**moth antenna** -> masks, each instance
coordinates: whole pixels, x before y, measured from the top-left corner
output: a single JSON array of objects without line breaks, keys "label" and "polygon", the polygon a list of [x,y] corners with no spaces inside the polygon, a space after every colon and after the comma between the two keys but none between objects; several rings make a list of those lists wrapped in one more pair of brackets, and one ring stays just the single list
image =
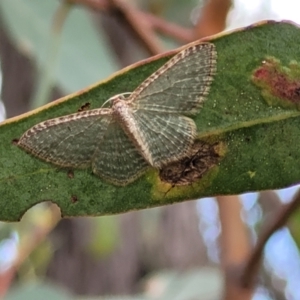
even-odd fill
[{"label": "moth antenna", "polygon": [[110,98],[104,102],[101,106],[100,108],[103,108],[106,104],[107,103],[113,100],[113,98]]},{"label": "moth antenna", "polygon": [[124,95],[129,95],[133,93],[131,92],[123,92],[125,93],[118,94],[110,98],[104,102],[100,108],[103,108],[105,104],[111,101],[112,101],[117,98]]},{"label": "moth antenna", "polygon": [[123,95],[121,96],[126,95],[131,95],[133,93],[131,92],[123,92],[125,93],[118,94],[118,96]]}]

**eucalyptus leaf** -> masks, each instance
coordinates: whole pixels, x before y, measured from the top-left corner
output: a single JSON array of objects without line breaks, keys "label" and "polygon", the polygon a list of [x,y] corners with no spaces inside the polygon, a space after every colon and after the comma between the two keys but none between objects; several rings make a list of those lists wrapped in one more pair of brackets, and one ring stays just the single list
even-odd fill
[{"label": "eucalyptus leaf", "polygon": [[[118,69],[117,65],[112,56],[104,35],[101,31],[97,30],[92,22],[91,16],[87,10],[81,7],[74,6],[68,16],[63,28],[59,53],[59,60],[56,75],[56,83],[67,93],[73,92],[82,89],[100,79],[102,79]],[[1,0],[0,7],[6,27],[10,33],[14,42],[22,52],[33,58],[41,71],[47,66],[50,42],[51,27],[60,2],[56,1],[24,0]]]},{"label": "eucalyptus leaf", "polygon": [[[300,28],[291,23],[269,21],[210,38],[209,41],[215,45],[217,53],[217,71],[208,96],[200,113],[194,118],[197,128],[199,146],[194,155],[178,165],[170,167],[170,171],[163,175],[159,171],[152,168],[143,176],[134,182],[123,187],[116,186],[103,181],[89,170],[69,170],[61,169],[33,157],[17,147],[15,141],[27,130],[34,125],[45,120],[77,112],[81,107],[98,108],[109,98],[116,94],[133,91],[138,85],[180,50],[175,51],[143,61],[116,74],[108,80],[100,83],[21,116],[5,121],[0,127],[0,195],[0,219],[10,221],[19,220],[23,213],[36,203],[47,200],[57,203],[61,210],[63,216],[101,215],[112,214],[174,203],[197,198],[223,194],[238,194],[243,192],[282,188],[298,183],[300,178],[300,111],[298,110],[297,85],[300,81],[297,62],[300,57]],[[184,172],[180,176],[181,182],[175,181],[176,169],[197,162],[198,173],[193,177],[185,177]],[[286,88],[289,92],[283,93]]]}]

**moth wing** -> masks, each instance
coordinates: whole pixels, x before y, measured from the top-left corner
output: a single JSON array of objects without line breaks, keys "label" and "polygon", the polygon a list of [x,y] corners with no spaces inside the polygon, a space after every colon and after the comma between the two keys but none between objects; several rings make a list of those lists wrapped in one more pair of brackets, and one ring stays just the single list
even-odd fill
[{"label": "moth wing", "polygon": [[118,123],[112,120],[108,127],[104,138],[105,142],[101,144],[93,156],[92,167],[94,173],[117,185],[125,185],[133,181],[143,174],[148,167],[148,165],[144,159],[140,154],[133,143],[128,137]]},{"label": "moth wing", "polygon": [[139,131],[142,142],[146,147],[144,152],[147,152],[148,159],[150,164],[155,167],[160,168],[164,165],[177,160],[188,154],[193,144],[196,134],[196,126],[193,120],[187,117],[179,115],[167,113],[158,113],[149,111],[137,110],[139,111],[133,112],[135,123]]},{"label": "moth wing", "polygon": [[209,91],[213,76],[216,72],[216,58],[217,54],[214,45],[210,43],[201,43],[189,47],[180,52],[171,59],[164,65],[141,84],[131,95],[128,99],[134,109],[148,110],[158,112],[175,113],[191,115],[198,113]]},{"label": "moth wing", "polygon": [[25,149],[28,152],[41,159],[59,166],[66,167],[82,168],[90,166],[92,157],[99,145],[104,142],[103,137],[112,118],[110,109],[95,109],[81,112],[45,121],[34,126],[24,133],[18,142],[18,146]]}]

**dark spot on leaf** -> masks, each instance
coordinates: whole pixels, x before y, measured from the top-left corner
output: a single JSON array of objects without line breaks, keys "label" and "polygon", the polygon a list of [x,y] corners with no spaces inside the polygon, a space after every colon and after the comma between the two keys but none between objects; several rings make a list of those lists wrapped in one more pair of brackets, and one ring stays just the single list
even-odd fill
[{"label": "dark spot on leaf", "polygon": [[72,203],[76,203],[78,200],[77,196],[73,195],[71,197],[71,201]]},{"label": "dark spot on leaf", "polygon": [[13,145],[18,145],[19,139],[16,138],[11,141]]},{"label": "dark spot on leaf", "polygon": [[290,63],[289,67],[283,67],[280,62],[274,58],[269,58],[263,61],[261,66],[254,71],[252,78],[253,82],[262,89],[262,94],[265,99],[269,105],[280,105],[284,107],[300,107],[300,66],[294,62]]},{"label": "dark spot on leaf", "polygon": [[193,146],[191,153],[182,159],[176,162],[167,165],[161,169],[159,174],[161,181],[169,183],[173,186],[188,185],[202,178],[205,174],[205,173],[219,162],[221,158],[220,154],[218,152],[218,147],[220,143],[209,144],[202,141],[196,141]]},{"label": "dark spot on leaf", "polygon": [[295,89],[295,94],[298,96],[300,96],[300,87],[299,87]]},{"label": "dark spot on leaf", "polygon": [[78,110],[78,112],[84,111],[90,108],[90,102],[87,102],[83,104]]},{"label": "dark spot on leaf", "polygon": [[71,179],[74,178],[74,174],[73,170],[69,170],[67,174],[69,176],[67,177]]}]

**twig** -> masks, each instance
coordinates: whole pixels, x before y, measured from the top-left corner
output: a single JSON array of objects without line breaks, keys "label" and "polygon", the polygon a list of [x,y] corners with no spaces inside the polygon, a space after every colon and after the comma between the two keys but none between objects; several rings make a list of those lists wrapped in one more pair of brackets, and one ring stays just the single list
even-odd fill
[{"label": "twig", "polygon": [[[158,31],[163,34],[174,38],[181,42],[186,43],[193,41],[193,29],[186,29],[173,23],[168,22],[152,14],[145,12],[143,12],[133,7],[126,4],[126,10],[128,10],[125,15],[125,16],[129,17],[129,22],[134,26],[133,30],[140,30],[141,22],[147,25],[142,25],[144,32],[141,33],[137,32],[138,36],[144,39],[144,33],[148,33],[150,29]],[[92,9],[99,11],[108,11],[112,9],[111,1],[106,0],[68,0],[76,4],[86,6]],[[159,48],[150,45],[149,49],[153,48],[152,52],[159,53]],[[120,2],[121,1],[117,0],[118,3],[113,3],[115,5],[117,4],[118,9],[124,9],[124,1],[120,8]],[[145,41],[146,44],[148,37]],[[150,33],[153,35],[153,32]]]},{"label": "twig", "polygon": [[121,14],[128,24],[133,32],[138,38],[151,55],[155,55],[164,52],[164,49],[152,28],[147,20],[142,17],[137,10],[131,7],[122,0],[110,0],[113,9],[117,9],[117,11]]},{"label": "twig", "polygon": [[300,188],[294,196],[292,201],[288,204],[284,205],[272,216],[265,221],[265,229],[263,229],[261,233],[257,243],[250,256],[246,263],[245,267],[241,275],[240,281],[242,286],[247,287],[253,285],[255,275],[261,260],[264,247],[266,243],[273,233],[285,225],[287,221],[294,211],[299,207],[300,203]]},{"label": "twig", "polygon": [[192,29],[184,28],[183,27],[173,23],[166,21],[163,19],[159,18],[156,16],[145,12],[139,11],[139,13],[143,19],[147,20],[152,27],[154,29],[167,36],[173,37],[173,38],[178,40],[179,41],[184,43],[188,43],[194,40],[194,36],[193,31]]},{"label": "twig", "polygon": [[194,34],[193,39],[198,39],[218,33],[224,30],[226,26],[226,20],[228,12],[231,6],[231,0],[208,0],[204,6],[201,10],[201,14],[196,24],[193,32]]},{"label": "twig", "polygon": [[18,253],[14,260],[8,269],[0,274],[0,297],[4,296],[8,289],[11,285],[11,283],[14,278],[17,271],[21,265],[38,246],[48,235],[53,229],[61,219],[61,214],[60,210],[56,204],[50,203],[48,207],[44,209],[43,213],[44,215],[43,222],[39,223],[34,229],[26,234],[20,241],[18,248]]},{"label": "twig", "polygon": [[101,11],[105,11],[110,9],[110,5],[108,1],[109,0],[69,0],[69,2],[76,4],[77,4],[89,7],[93,9]]},{"label": "twig", "polygon": [[248,288],[241,287],[239,283],[240,266],[242,265],[246,257],[248,257],[250,250],[250,246],[248,232],[245,225],[240,217],[240,212],[242,207],[238,196],[218,196],[217,199],[219,211],[222,233],[220,237],[221,259],[221,264],[225,274],[224,300],[248,300],[252,299],[253,290]]}]

